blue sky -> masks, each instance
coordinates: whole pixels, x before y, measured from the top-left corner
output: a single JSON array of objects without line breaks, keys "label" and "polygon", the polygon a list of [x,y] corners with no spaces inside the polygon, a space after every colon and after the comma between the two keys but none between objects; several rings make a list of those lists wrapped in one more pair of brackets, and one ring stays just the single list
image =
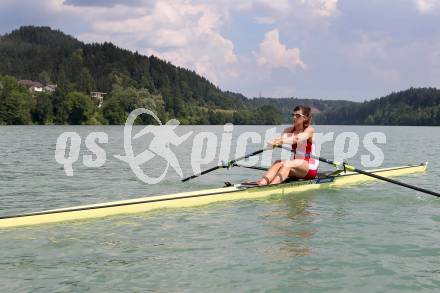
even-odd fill
[{"label": "blue sky", "polygon": [[261,96],[361,100],[372,99],[412,87],[429,86],[440,87],[440,0],[234,0],[201,1],[191,0],[38,0],[0,0],[0,33],[4,34],[23,25],[44,25],[61,30],[85,42],[99,42],[110,41],[121,47],[148,55],[153,54],[177,65],[191,69],[206,77],[222,89],[242,93],[249,97]]}]

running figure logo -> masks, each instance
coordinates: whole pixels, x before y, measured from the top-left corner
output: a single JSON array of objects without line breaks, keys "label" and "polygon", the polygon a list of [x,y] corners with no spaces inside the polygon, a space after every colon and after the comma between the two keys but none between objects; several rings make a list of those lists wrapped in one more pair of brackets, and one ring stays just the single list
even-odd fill
[{"label": "running figure logo", "polygon": [[[115,155],[114,157],[122,161],[127,162],[138,179],[148,184],[155,184],[161,181],[165,177],[170,165],[182,179],[183,174],[176,156],[170,148],[170,145],[178,146],[186,140],[193,132],[193,130],[180,137],[174,132],[177,127],[180,123],[178,120],[174,119],[169,120],[164,126],[155,113],[150,110],[143,108],[138,108],[130,113],[125,124],[124,131],[124,144],[125,156],[119,155]],[[152,125],[147,126],[133,137],[133,139],[137,139],[149,133],[153,134],[153,138],[150,143],[148,149],[147,149],[135,157],[131,143],[132,141],[132,130],[134,122],[140,114],[147,114],[152,116],[160,126]],[[162,158],[167,162],[166,167],[162,174],[158,177],[150,177],[146,175],[140,167],[143,164],[150,160],[157,155]]]}]

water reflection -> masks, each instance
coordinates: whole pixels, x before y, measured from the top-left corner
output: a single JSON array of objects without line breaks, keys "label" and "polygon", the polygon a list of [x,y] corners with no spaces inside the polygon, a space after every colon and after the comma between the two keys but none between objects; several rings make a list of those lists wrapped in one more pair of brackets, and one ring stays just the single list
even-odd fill
[{"label": "water reflection", "polygon": [[306,256],[311,254],[311,249],[306,242],[313,237],[318,230],[313,224],[318,214],[312,210],[314,203],[314,196],[313,192],[307,192],[303,194],[293,194],[280,199],[276,208],[266,211],[262,216],[267,218],[265,230],[267,237],[274,241],[263,253],[273,260],[280,261],[290,261],[298,257]]}]

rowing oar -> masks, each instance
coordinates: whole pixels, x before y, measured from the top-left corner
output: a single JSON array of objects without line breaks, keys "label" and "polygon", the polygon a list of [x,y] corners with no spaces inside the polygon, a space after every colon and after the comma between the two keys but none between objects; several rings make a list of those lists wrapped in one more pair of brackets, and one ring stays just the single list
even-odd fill
[{"label": "rowing oar", "polygon": [[266,147],[262,149],[261,149],[249,154],[234,159],[229,161],[224,164],[215,166],[215,167],[210,168],[199,173],[183,179],[181,181],[183,182],[196,178],[200,176],[216,170],[218,169],[225,168],[230,168],[236,165],[236,162],[242,160],[246,159],[252,156],[254,156],[268,150],[273,150],[273,147]]},{"label": "rowing oar", "polygon": [[[344,162],[340,163],[341,162],[334,161],[317,156],[307,154],[303,154],[317,160],[321,161],[334,166],[335,167],[341,167],[345,170],[349,170],[350,171],[359,173],[368,176],[381,180],[389,182],[398,185],[411,189],[428,194],[438,197],[440,197],[440,193],[439,193],[419,187],[402,182],[372,173],[359,169],[351,165],[349,165]],[[279,147],[292,152],[291,148],[281,145],[274,145],[274,147]]]}]

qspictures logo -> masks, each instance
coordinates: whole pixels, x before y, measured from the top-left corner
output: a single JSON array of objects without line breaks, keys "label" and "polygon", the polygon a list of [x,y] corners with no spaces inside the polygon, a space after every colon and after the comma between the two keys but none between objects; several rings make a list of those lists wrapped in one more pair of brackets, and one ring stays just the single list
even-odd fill
[{"label": "qspictures logo", "polygon": [[[240,133],[236,139],[234,154],[232,145],[234,125],[225,123],[221,136],[209,131],[203,131],[196,133],[189,131],[179,135],[176,131],[180,125],[179,120],[173,119],[163,123],[153,111],[140,107],[129,114],[124,127],[124,140],[123,145],[125,154],[117,154],[112,156],[127,164],[138,179],[148,184],[155,184],[161,182],[169,172],[175,172],[180,178],[184,176],[178,156],[174,153],[173,149],[192,139],[192,144],[190,158],[191,170],[193,174],[200,173],[202,168],[212,164],[223,165],[232,158],[243,157],[251,146],[258,147],[265,147],[267,142],[273,138],[281,136],[276,127],[266,129],[263,135],[257,132],[249,131]],[[323,143],[333,143],[334,159],[343,162],[361,154],[361,163],[363,167],[378,167],[383,163],[384,154],[378,145],[386,143],[386,135],[382,132],[370,132],[361,137],[354,132],[343,132],[335,136],[334,132],[322,133],[317,132],[314,136],[315,154],[319,156]],[[74,176],[74,164],[80,160],[82,137],[76,132],[64,132],[58,138],[56,144],[55,159],[59,164],[63,165],[66,176]],[[109,141],[109,135],[104,132],[90,132],[84,140],[84,145],[91,154],[82,155],[82,164],[89,168],[99,168],[105,165],[107,161],[107,153],[104,147]],[[254,166],[258,164],[268,166],[272,165],[274,152],[264,152],[260,158],[252,157],[246,160],[246,166]],[[147,125],[140,131],[133,135],[135,120],[141,115],[149,115],[156,121],[158,125]],[[147,174],[143,170],[153,158],[160,158],[167,163],[157,166],[154,177]],[[152,138],[141,153],[135,154],[132,142],[137,140],[147,135]],[[287,161],[292,160],[292,152],[282,148],[281,153],[281,159]],[[296,149],[297,153],[305,153],[306,144],[299,143]]]},{"label": "qspictures logo", "polygon": [[[143,108],[139,108],[130,113],[124,128],[124,149],[126,154],[124,156],[116,155],[115,157],[129,164],[131,169],[139,180],[149,184],[154,184],[160,182],[166,175],[170,166],[181,177],[184,177],[177,157],[170,148],[170,145],[179,146],[194,132],[189,132],[180,137],[174,132],[180,123],[177,119],[171,119],[164,126],[157,116],[152,111]],[[132,139],[137,139],[149,133],[153,135],[153,137],[147,149],[135,156],[133,150],[131,141],[134,121],[140,114],[147,114],[152,116],[160,126],[149,125],[135,135]],[[163,158],[166,162],[166,166],[161,174],[157,178],[150,177],[144,173],[141,166],[156,156]]]}]

